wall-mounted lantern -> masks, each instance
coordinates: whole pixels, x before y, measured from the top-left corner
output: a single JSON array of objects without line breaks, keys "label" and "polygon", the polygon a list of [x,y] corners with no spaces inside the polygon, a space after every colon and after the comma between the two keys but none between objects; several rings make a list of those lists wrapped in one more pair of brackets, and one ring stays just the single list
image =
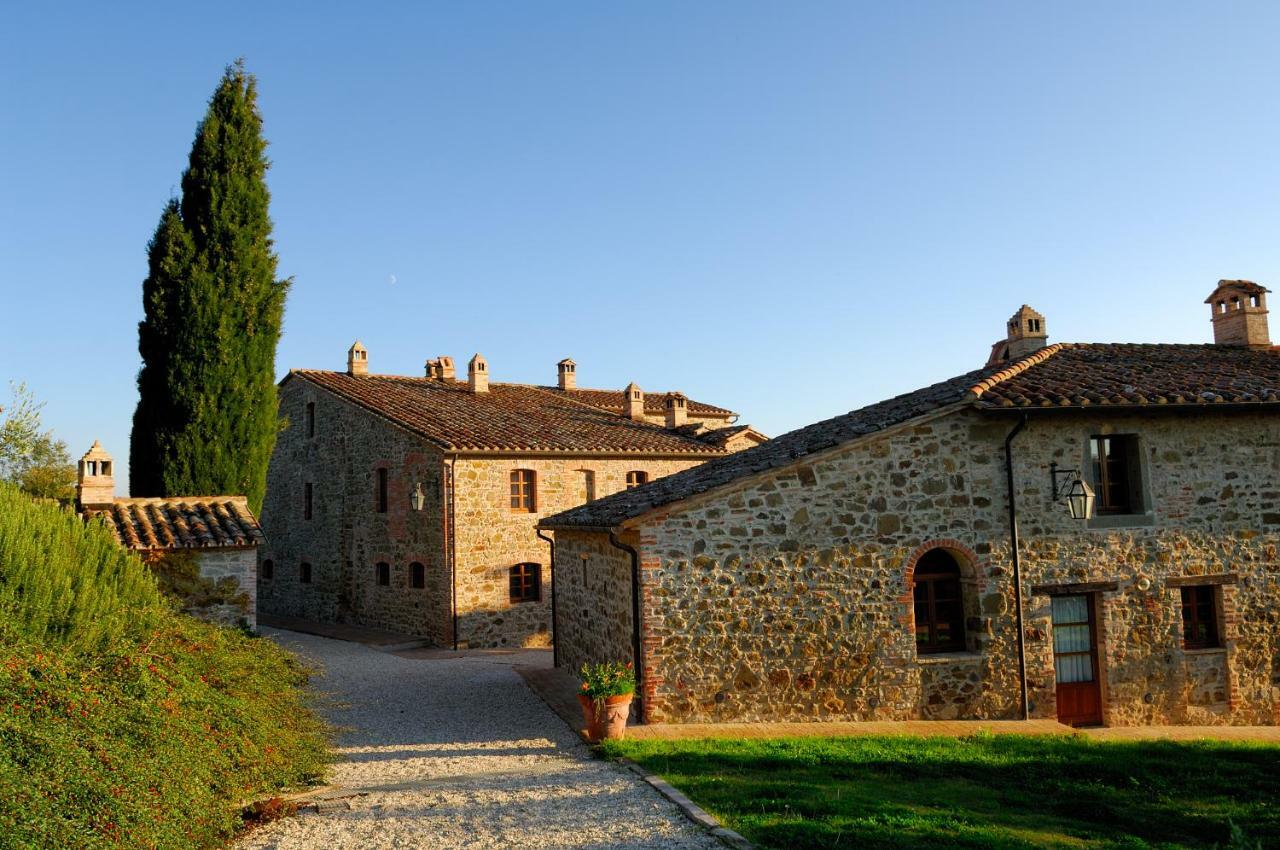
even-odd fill
[{"label": "wall-mounted lantern", "polygon": [[418,482],[410,496],[410,503],[414,511],[422,511],[425,505],[425,494],[421,482]]},{"label": "wall-mounted lantern", "polygon": [[[1083,480],[1078,469],[1059,469],[1056,462],[1051,462],[1050,467],[1053,501],[1065,500],[1071,517],[1075,519],[1087,519],[1093,515],[1095,496],[1093,489]],[[1065,479],[1060,486],[1058,482],[1060,476]]]}]

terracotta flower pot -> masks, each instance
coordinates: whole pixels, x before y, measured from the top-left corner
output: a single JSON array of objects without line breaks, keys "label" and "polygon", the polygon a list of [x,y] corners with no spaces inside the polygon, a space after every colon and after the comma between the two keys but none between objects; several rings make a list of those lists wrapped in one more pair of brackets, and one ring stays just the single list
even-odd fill
[{"label": "terracotta flower pot", "polygon": [[632,694],[607,697],[599,704],[589,696],[579,693],[578,697],[583,710],[588,740],[595,744],[604,739],[620,739],[624,737],[631,704],[633,698]]}]

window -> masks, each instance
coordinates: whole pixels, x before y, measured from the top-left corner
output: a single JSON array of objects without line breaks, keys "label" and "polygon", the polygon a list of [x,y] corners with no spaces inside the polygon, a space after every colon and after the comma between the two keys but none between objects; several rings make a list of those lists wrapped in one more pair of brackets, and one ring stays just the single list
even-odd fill
[{"label": "window", "polygon": [[915,631],[917,652],[922,654],[965,650],[964,615],[959,566],[953,557],[943,549],[933,549],[921,556],[915,567],[914,588]]},{"label": "window", "polygon": [[385,562],[379,562],[375,565],[376,569],[376,583],[380,586],[390,586],[390,565]]},{"label": "window", "polygon": [[581,470],[582,480],[582,488],[580,496],[582,502],[587,503],[593,501],[596,497],[596,484],[594,471],[588,470]]},{"label": "window", "polygon": [[315,436],[315,402],[307,402],[305,410],[305,426],[307,439]]},{"label": "window", "polygon": [[304,483],[304,520],[311,520],[313,515],[313,485],[310,483]]},{"label": "window", "polygon": [[647,472],[635,470],[627,472],[626,477],[626,486],[628,490],[642,485],[648,483],[649,477]]},{"label": "window", "polygon": [[539,563],[521,563],[510,568],[510,601],[514,603],[535,602],[540,601],[541,596],[540,575],[541,571]]},{"label": "window", "polygon": [[105,460],[101,462],[101,467],[100,474],[103,476],[111,476],[112,472],[111,473],[112,462]]},{"label": "window", "polygon": [[534,470],[519,469],[511,472],[510,479],[510,498],[511,510],[519,512],[534,512],[536,508],[536,476]]},{"label": "window", "polygon": [[1215,585],[1198,585],[1181,588],[1181,599],[1183,627],[1184,648],[1189,649],[1215,648],[1221,645],[1217,621],[1217,594]]},{"label": "window", "polygon": [[379,468],[377,471],[377,477],[376,508],[378,513],[386,513],[388,509],[388,472],[386,468]]},{"label": "window", "polygon": [[307,562],[303,562],[300,564],[299,577],[300,583],[309,584],[312,582],[312,565]]},{"label": "window", "polygon": [[419,562],[413,562],[410,566],[410,586],[414,589],[420,589],[425,588],[425,568],[423,564]]},{"label": "window", "polygon": [[260,577],[264,580],[272,580],[274,576],[274,564],[271,558],[263,561],[260,570]]},{"label": "window", "polygon": [[1096,510],[1098,514],[1128,514],[1141,513],[1143,509],[1141,486],[1140,461],[1137,436],[1132,435],[1116,435],[1112,436],[1096,436],[1091,439],[1091,457],[1096,497]]}]

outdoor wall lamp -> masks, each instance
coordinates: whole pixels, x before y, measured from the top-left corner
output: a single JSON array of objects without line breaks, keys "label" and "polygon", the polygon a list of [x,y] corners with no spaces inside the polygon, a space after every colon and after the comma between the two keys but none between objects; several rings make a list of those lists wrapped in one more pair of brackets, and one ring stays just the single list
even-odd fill
[{"label": "outdoor wall lamp", "polygon": [[[1086,519],[1092,516],[1095,499],[1094,491],[1082,478],[1078,469],[1059,469],[1056,462],[1050,462],[1051,484],[1054,503],[1065,498],[1070,516],[1074,519]],[[1058,482],[1060,476],[1065,479],[1060,486]]]},{"label": "outdoor wall lamp", "polygon": [[418,482],[410,496],[410,503],[414,511],[422,511],[425,504],[425,494],[421,482]]}]

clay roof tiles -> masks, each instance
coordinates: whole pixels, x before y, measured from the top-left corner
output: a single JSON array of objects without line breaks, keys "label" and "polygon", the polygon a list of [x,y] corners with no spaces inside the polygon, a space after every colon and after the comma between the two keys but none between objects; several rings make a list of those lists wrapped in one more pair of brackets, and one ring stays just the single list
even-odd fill
[{"label": "clay roof tiles", "polygon": [[551,528],[612,528],[626,520],[720,487],[747,476],[799,463],[804,457],[909,421],[949,405],[966,404],[985,410],[1018,410],[1091,407],[1132,410],[1149,407],[1201,409],[1224,403],[1254,405],[1280,412],[1280,357],[1276,349],[1254,350],[1210,345],[1060,344],[1044,348],[1014,363],[990,366],[790,432],[760,445],[541,520],[540,526]]},{"label": "clay roof tiles", "polygon": [[157,550],[215,548],[246,548],[261,544],[265,539],[257,520],[249,509],[244,496],[218,496],[214,497],[134,498],[119,498],[108,508],[85,509],[86,518],[100,517],[124,547],[136,550]]},{"label": "clay roof tiles", "polygon": [[309,381],[418,435],[446,451],[460,451],[601,453],[723,456],[723,448],[655,424],[633,421],[581,399],[582,393],[605,392],[585,390],[568,391],[522,384],[491,383],[488,392],[473,394],[463,382],[385,375],[351,376],[343,372],[295,369],[289,376]]}]

